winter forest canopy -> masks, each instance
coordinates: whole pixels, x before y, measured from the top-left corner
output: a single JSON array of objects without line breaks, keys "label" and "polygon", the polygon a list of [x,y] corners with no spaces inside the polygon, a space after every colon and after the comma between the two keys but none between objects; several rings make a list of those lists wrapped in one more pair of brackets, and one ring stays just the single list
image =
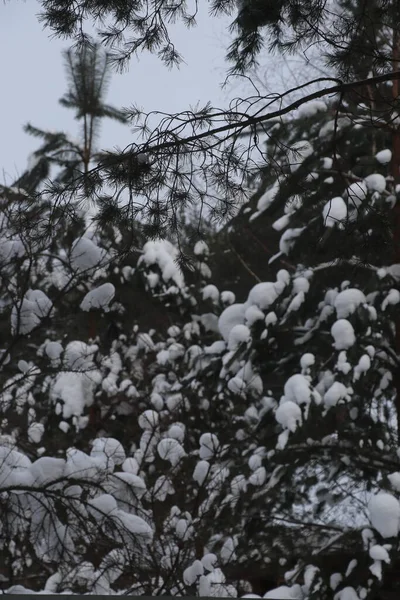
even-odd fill
[{"label": "winter forest canopy", "polygon": [[[41,0],[40,20],[51,33],[71,40],[71,49],[65,53],[66,91],[59,102],[74,113],[81,130],[78,140],[63,131],[48,131],[28,122],[24,129],[39,142],[25,171],[12,186],[1,187],[0,286],[0,582],[3,593],[94,594],[243,597],[295,600],[392,600],[400,595],[400,202],[400,9],[396,0],[209,0],[213,19],[228,13],[232,22],[226,66],[228,77],[254,78],[260,63],[283,53],[304,57],[304,84],[277,91],[254,85],[248,98],[234,99],[225,111],[208,105],[199,110],[164,116],[154,127],[154,116],[106,104],[113,69],[127,66],[131,55],[152,52],[173,69],[184,54],[172,36],[171,24],[195,27],[198,2],[178,0]],[[99,127],[104,119],[119,121],[132,129],[132,144],[123,151],[100,149]],[[97,26],[97,39],[85,35],[87,23]]]}]

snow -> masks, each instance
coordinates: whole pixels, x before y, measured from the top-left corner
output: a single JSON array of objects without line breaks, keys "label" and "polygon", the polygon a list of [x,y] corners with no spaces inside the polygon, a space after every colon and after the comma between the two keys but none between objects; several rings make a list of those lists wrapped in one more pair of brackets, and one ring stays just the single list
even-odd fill
[{"label": "snow", "polygon": [[301,292],[305,293],[304,294],[308,292],[310,287],[310,283],[308,279],[305,277],[296,277],[293,281],[293,290],[296,294]]},{"label": "snow", "polygon": [[126,456],[123,447],[119,441],[113,438],[98,438],[94,440],[90,456],[96,458],[101,458],[105,457],[107,461],[112,460],[115,465],[121,465],[124,463]]},{"label": "snow", "polygon": [[152,410],[146,410],[139,416],[138,421],[139,427],[144,430],[152,431],[157,428],[159,421],[159,417],[158,413]]},{"label": "snow", "polygon": [[66,463],[64,459],[59,459],[51,457],[40,457],[30,467],[30,472],[36,485],[42,485],[50,483],[50,482],[62,479],[65,473]]},{"label": "snow", "polygon": [[347,194],[350,204],[350,208],[354,207],[358,208],[363,201],[364,201],[367,196],[368,190],[366,183],[362,181],[358,181],[351,184],[347,189]]},{"label": "snow", "polygon": [[324,223],[326,227],[332,227],[336,225],[340,225],[347,217],[347,207],[345,201],[340,197],[334,197],[325,204],[322,211]]},{"label": "snow", "polygon": [[224,290],[226,291],[221,292],[221,297],[220,295],[221,301],[224,304],[232,305],[235,301],[235,294],[232,292],[228,290]]},{"label": "snow", "polygon": [[203,300],[205,301],[209,299],[213,302],[217,303],[219,299],[219,292],[218,288],[214,285],[210,284],[203,288],[202,295]]},{"label": "snow", "polygon": [[337,350],[346,350],[354,345],[356,340],[353,326],[348,320],[344,319],[339,319],[332,325],[331,330],[331,334],[334,339],[334,345]]},{"label": "snow", "polygon": [[285,384],[284,389],[284,401],[287,402],[289,401],[298,404],[309,404],[311,399],[311,393],[310,384],[308,380],[304,375],[300,374],[295,374],[288,379]]},{"label": "snow", "polygon": [[201,435],[199,442],[200,442],[200,450],[199,455],[201,459],[206,460],[212,458],[219,449],[220,445],[218,439],[216,435],[211,433],[205,433]]},{"label": "snow", "polygon": [[183,289],[185,284],[183,275],[178,264],[179,252],[171,243],[166,240],[157,240],[153,241],[148,241],[143,247],[143,253],[138,261],[138,266],[143,263],[147,266],[157,265],[161,272],[164,282],[173,282],[179,289]]},{"label": "snow", "polygon": [[254,470],[254,471],[250,476],[248,480],[251,485],[256,486],[263,486],[266,481],[267,477],[267,473],[265,467],[261,466]]},{"label": "snow", "polygon": [[245,395],[246,387],[247,387],[244,381],[241,377],[237,376],[236,376],[229,380],[227,388],[234,394],[241,395]]},{"label": "snow", "polygon": [[400,281],[400,264],[393,264],[387,267],[386,267],[385,271],[392,276],[395,280]]},{"label": "snow", "polygon": [[332,407],[337,405],[340,400],[346,400],[350,399],[349,391],[344,384],[338,381],[335,381],[324,394],[324,402],[327,407]]},{"label": "snow", "polygon": [[174,424],[169,427],[168,432],[168,437],[170,437],[174,439],[176,439],[181,443],[183,443],[185,436],[185,432],[184,425],[182,424]]},{"label": "snow", "polygon": [[275,302],[279,295],[276,288],[275,284],[271,282],[264,282],[256,284],[250,291],[246,304],[246,307],[257,305],[260,310],[265,310],[271,306]]},{"label": "snow", "polygon": [[245,320],[245,305],[241,304],[232,304],[225,309],[221,314],[218,321],[218,325],[220,333],[226,342],[228,342],[230,333],[234,326],[239,325],[239,324],[243,325]]},{"label": "snow", "polygon": [[13,334],[18,333],[25,335],[31,332],[34,328],[38,326],[42,318],[49,316],[52,310],[52,303],[45,293],[40,290],[28,290],[21,302],[13,306],[11,314],[11,329]]},{"label": "snow", "polygon": [[162,502],[164,502],[168,495],[175,494],[175,490],[170,479],[163,475],[161,475],[156,481],[154,485],[153,492],[154,498]]},{"label": "snow", "polygon": [[203,565],[205,570],[209,571],[213,571],[218,561],[217,556],[213,553],[207,553],[202,557],[201,561]]},{"label": "snow", "polygon": [[268,313],[265,318],[265,325],[267,326],[276,324],[278,319],[276,313],[273,311],[272,311]]},{"label": "snow", "polygon": [[358,307],[366,302],[366,298],[363,292],[356,288],[348,288],[348,289],[341,291],[336,297],[334,301],[334,305],[338,319],[346,319],[350,315],[354,313]]},{"label": "snow", "polygon": [[127,457],[122,464],[122,470],[125,472],[131,473],[135,475],[137,475],[139,471],[139,465],[136,459],[132,457]]},{"label": "snow", "polygon": [[204,566],[200,560],[195,560],[192,565],[186,568],[183,573],[183,579],[186,585],[193,585],[196,581],[204,572]]},{"label": "snow", "polygon": [[104,265],[107,257],[105,250],[96,245],[92,240],[87,237],[82,237],[76,240],[75,240],[72,246],[70,259],[72,268],[77,271],[81,272]]},{"label": "snow", "polygon": [[55,361],[59,359],[63,351],[63,349],[62,345],[58,342],[48,342],[45,346],[45,352],[49,358],[53,361]]},{"label": "snow", "polygon": [[115,288],[113,284],[109,283],[104,283],[98,287],[88,292],[85,296],[80,306],[81,310],[85,311],[89,311],[96,308],[103,309],[106,313],[109,309],[109,303],[113,300],[115,293]]},{"label": "snow", "polygon": [[151,527],[140,517],[136,515],[129,514],[122,510],[118,510],[114,513],[113,518],[119,521],[123,526],[130,534],[144,538],[146,541],[150,541],[153,537],[153,531]]},{"label": "snow", "polygon": [[236,350],[241,344],[251,342],[251,334],[249,328],[245,325],[239,324],[234,326],[231,330],[229,334],[228,343],[228,350]]},{"label": "snow", "polygon": [[250,327],[256,322],[260,320],[264,320],[264,313],[256,306],[251,306],[246,309],[245,314],[245,318],[246,324],[249,328]]},{"label": "snow", "polygon": [[203,485],[204,482],[209,472],[210,468],[210,464],[205,460],[200,460],[196,465],[196,466],[193,473],[193,478],[199,485]]},{"label": "snow", "polygon": [[132,490],[134,495],[136,499],[140,499],[146,492],[146,486],[142,478],[134,474],[127,472],[118,472],[113,475],[114,478],[121,481],[127,485]]},{"label": "snow", "polygon": [[386,180],[384,176],[378,173],[374,173],[367,176],[364,180],[366,184],[369,191],[375,191],[381,194],[386,188]]},{"label": "snow", "polygon": [[321,100],[313,100],[304,104],[298,108],[298,114],[299,118],[309,118],[315,116],[318,112],[327,112],[327,107],[326,103]]},{"label": "snow", "polygon": [[340,591],[334,596],[334,600],[360,600],[360,598],[354,588],[350,586],[347,586]]},{"label": "snow", "polygon": [[399,290],[392,288],[387,295],[383,302],[381,307],[383,311],[390,305],[395,305],[399,303],[400,301],[400,294]]},{"label": "snow", "polygon": [[0,260],[3,262],[10,261],[16,258],[19,258],[25,255],[26,250],[22,242],[18,239],[7,240],[2,238],[0,241]]},{"label": "snow", "polygon": [[[265,211],[272,203],[279,190],[280,185],[278,180],[276,180],[273,185],[273,186],[266,190],[263,195],[259,199],[257,205],[257,212],[255,213],[257,216],[261,213]],[[256,215],[252,215],[253,218]]]},{"label": "snow", "polygon": [[275,600],[301,600],[303,597],[300,586],[295,584],[293,587],[283,586],[274,589],[267,592],[263,597],[263,598]]},{"label": "snow", "polygon": [[379,545],[374,545],[370,547],[369,552],[369,556],[374,560],[384,561],[385,562],[389,564],[390,562],[390,558],[388,552],[383,546]]},{"label": "snow", "polygon": [[366,372],[370,369],[371,365],[371,360],[368,354],[365,354],[360,357],[359,361],[354,370],[355,371],[354,376],[355,379],[359,379],[360,375]]},{"label": "snow", "polygon": [[285,269],[280,269],[277,273],[276,277],[277,281],[282,282],[285,286],[290,284],[290,276],[289,272]]},{"label": "snow", "polygon": [[304,302],[305,298],[305,295],[303,291],[301,291],[292,299],[288,307],[287,311],[289,312],[298,311],[301,306]]},{"label": "snow", "polygon": [[284,229],[289,225],[291,216],[290,214],[285,214],[276,220],[272,225],[272,226],[275,231],[280,231]]},{"label": "snow", "polygon": [[98,346],[94,344],[93,345],[89,345],[81,341],[71,341],[67,346],[64,355],[64,366],[75,371],[85,371],[93,368],[93,359],[95,354],[98,350]]},{"label": "snow", "polygon": [[36,444],[40,443],[41,440],[45,429],[43,424],[34,422],[28,427],[28,438],[31,443],[35,443]]},{"label": "snow", "polygon": [[296,238],[301,235],[305,228],[291,228],[285,231],[281,237],[279,243],[279,249],[281,253],[288,255],[293,247],[295,243]]},{"label": "snow", "polygon": [[254,471],[259,468],[262,464],[262,459],[260,455],[259,454],[255,454],[251,456],[248,461],[248,465],[251,470]]},{"label": "snow", "polygon": [[385,492],[381,492],[371,497],[368,505],[369,517],[373,528],[376,529],[383,538],[390,538],[398,535],[400,528],[400,505],[398,500],[393,496]]},{"label": "snow", "polygon": [[205,255],[206,257],[209,253],[209,249],[208,246],[205,241],[201,240],[200,240],[195,244],[194,249],[194,253],[196,256],[200,256]]},{"label": "snow", "polygon": [[380,151],[375,155],[375,157],[379,163],[384,164],[389,164],[392,158],[392,153],[390,149],[384,149]]},{"label": "snow", "polygon": [[[103,479],[108,470],[107,461],[102,457],[92,457],[75,448],[69,448],[67,451],[67,458],[64,475],[68,478],[82,480],[94,480],[94,481]],[[111,464],[111,468],[113,468],[113,464]]]},{"label": "snow", "polygon": [[89,507],[89,512],[97,519],[101,519],[107,515],[116,514],[118,509],[117,503],[115,499],[112,495],[108,494],[102,494],[94,498],[88,500]]},{"label": "snow", "polygon": [[315,358],[314,354],[310,353],[306,353],[304,354],[303,354],[300,360],[300,365],[302,369],[306,369],[310,367],[315,364]]},{"label": "snow", "polygon": [[169,461],[172,466],[176,466],[181,460],[185,455],[183,448],[179,442],[175,439],[171,438],[164,438],[158,443],[157,450],[160,457],[164,460]]},{"label": "snow", "polygon": [[388,475],[388,480],[389,478],[390,483],[396,492],[400,492],[400,472],[395,472],[393,473]]},{"label": "snow", "polygon": [[295,172],[299,168],[304,160],[313,153],[313,146],[309,141],[305,140],[301,140],[294,143],[290,148],[288,154],[288,160],[291,172]]},{"label": "snow", "polygon": [[300,407],[295,403],[289,400],[282,403],[277,409],[275,413],[275,417],[278,423],[283,427],[293,432],[297,430],[297,425],[302,423],[302,415]]},{"label": "snow", "polygon": [[85,407],[93,405],[93,383],[84,373],[60,372],[56,377],[50,389],[50,398],[56,404],[60,399],[62,402],[62,413],[64,419],[68,419],[74,416],[80,416],[84,413]]}]

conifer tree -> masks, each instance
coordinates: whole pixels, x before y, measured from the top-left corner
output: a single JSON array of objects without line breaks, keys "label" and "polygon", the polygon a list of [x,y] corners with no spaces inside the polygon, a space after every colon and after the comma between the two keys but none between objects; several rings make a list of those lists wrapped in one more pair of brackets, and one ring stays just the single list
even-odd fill
[{"label": "conifer tree", "polygon": [[[110,80],[110,57],[99,44],[86,41],[77,48],[71,48],[64,53],[66,71],[69,89],[60,100],[61,105],[74,111],[75,119],[79,122],[81,129],[78,140],[74,140],[62,132],[47,132],[28,123],[24,128],[27,133],[43,140],[42,146],[33,153],[31,160],[33,164],[14,184],[32,193],[51,175],[51,179],[62,186],[75,183],[77,179],[82,178],[87,182],[90,169],[100,158],[96,146],[102,119],[107,118],[123,123],[128,123],[124,112],[106,103],[105,98]],[[53,174],[49,173],[52,166],[57,168],[57,172]],[[89,187],[85,191],[90,195]]]}]

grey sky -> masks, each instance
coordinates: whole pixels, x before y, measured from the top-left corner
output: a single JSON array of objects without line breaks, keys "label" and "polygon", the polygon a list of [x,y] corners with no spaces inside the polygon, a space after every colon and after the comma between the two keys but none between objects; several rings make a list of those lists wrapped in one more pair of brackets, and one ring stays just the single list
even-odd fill
[{"label": "grey sky", "polygon": [[[49,30],[44,30],[35,17],[39,10],[39,3],[35,0],[8,2],[0,5],[0,42],[2,86],[0,120],[0,183],[10,184],[24,170],[29,153],[37,148],[39,141],[23,133],[22,126],[28,121],[43,129],[67,131],[73,135],[78,133],[77,125],[68,110],[58,105],[58,100],[67,88],[61,51],[69,47],[68,41],[51,38]],[[208,3],[204,2],[204,8],[199,15],[197,28],[186,30],[182,25],[176,28],[175,40],[186,61],[179,70],[170,71],[162,65],[158,59],[146,53],[141,56],[140,61],[133,59],[128,72],[113,75],[107,101],[119,107],[135,103],[147,111],[158,109],[168,112],[176,112],[209,100],[216,106],[226,105],[233,89],[220,90],[227,69],[223,59],[229,40],[228,26],[229,19],[211,19],[206,11]],[[128,128],[111,122],[104,125],[101,134],[100,144],[102,148],[125,147],[132,139]]]}]

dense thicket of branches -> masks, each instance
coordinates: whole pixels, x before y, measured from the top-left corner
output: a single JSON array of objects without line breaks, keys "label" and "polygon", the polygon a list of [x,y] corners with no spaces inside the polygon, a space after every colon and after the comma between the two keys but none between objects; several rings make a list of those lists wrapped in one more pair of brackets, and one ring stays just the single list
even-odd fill
[{"label": "dense thicket of branches", "polygon": [[[210,4],[215,13],[232,10],[235,37],[229,55],[235,70],[246,70],[260,52],[263,40],[280,50],[317,45],[333,72],[316,83],[326,87],[289,104],[291,90],[235,101],[227,112],[206,106],[196,114],[167,115],[155,130],[149,116],[106,106],[102,92],[109,59],[86,41],[66,56],[73,84],[62,102],[76,111],[83,128],[80,143],[70,144],[67,134],[50,135],[30,127],[45,142],[36,154],[37,162],[12,189],[3,189],[0,246],[2,345],[0,357],[0,500],[4,517],[0,525],[1,586],[8,591],[236,596],[248,593],[297,600],[383,600],[399,593],[400,477],[399,430],[400,178],[398,9],[395,1],[243,1],[237,6],[220,0]],[[59,34],[81,37],[85,18],[102,20],[116,61],[144,48],[157,51],[169,63],[175,56],[167,25],[173,17],[187,22],[197,9],[197,2],[122,2],[42,0],[43,20]],[[101,116],[136,122],[145,139],[122,152],[97,153],[92,135]],[[182,232],[197,233],[197,222],[188,224],[185,208],[194,205],[196,220],[238,212],[219,233],[187,245],[193,262],[182,262]],[[258,190],[247,204],[245,182],[250,181]]]}]

